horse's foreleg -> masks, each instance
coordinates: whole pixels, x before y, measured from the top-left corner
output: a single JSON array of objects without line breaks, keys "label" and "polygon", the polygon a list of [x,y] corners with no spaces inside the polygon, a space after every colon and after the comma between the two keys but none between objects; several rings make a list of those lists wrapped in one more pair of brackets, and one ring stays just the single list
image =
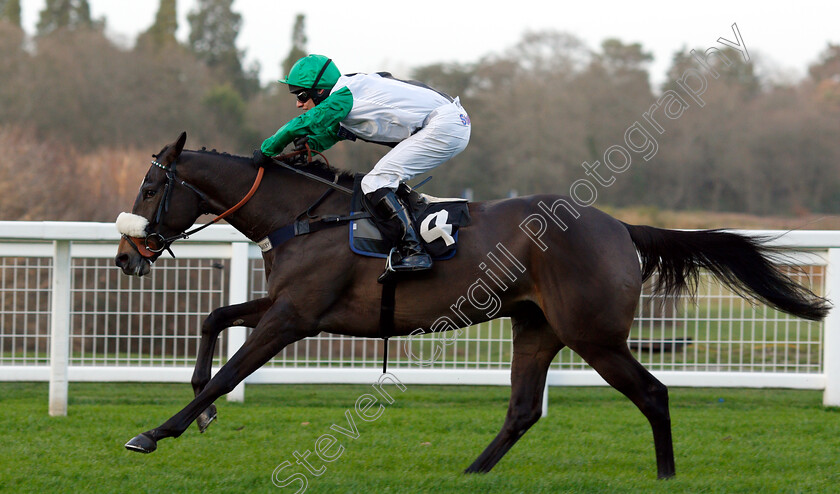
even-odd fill
[{"label": "horse's foreleg", "polygon": [[465,471],[465,473],[489,472],[493,467],[531,426],[538,421],[541,415],[543,394],[548,368],[554,357],[563,345],[543,319],[541,324],[526,324],[514,318],[513,356],[511,374],[511,397],[506,418],[501,430],[493,441]]},{"label": "horse's foreleg", "polygon": [[[217,308],[204,320],[201,330],[201,336],[195,368],[191,382],[196,397],[202,391],[210,380],[213,357],[218,336],[225,329],[231,326],[238,326],[255,327],[271,305],[270,299],[262,298],[253,301]],[[216,417],[216,406],[212,404],[196,419],[200,432],[204,432],[209,425]]]},{"label": "horse's foreleg", "polygon": [[267,362],[286,346],[305,337],[312,336],[316,332],[296,330],[300,327],[313,327],[311,322],[304,323],[298,319],[291,317],[284,317],[289,312],[284,305],[275,303],[266,313],[246,342],[216,374],[188,405],[160,426],[136,436],[125,445],[128,450],[149,453],[155,450],[160,439],[180,436],[198,416],[221,396],[231,391],[244,379]]},{"label": "horse's foreleg", "polygon": [[583,345],[579,348],[573,347],[610,385],[629,398],[640,410],[648,420],[652,427],[659,479],[668,478],[675,476],[675,466],[672,440],[667,387],[658,380],[634,358],[626,344],[615,346]]}]

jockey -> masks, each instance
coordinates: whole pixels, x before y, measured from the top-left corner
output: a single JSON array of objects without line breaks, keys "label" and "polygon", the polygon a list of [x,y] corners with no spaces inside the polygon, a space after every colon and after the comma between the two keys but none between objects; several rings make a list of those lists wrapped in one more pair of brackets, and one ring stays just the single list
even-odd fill
[{"label": "jockey", "polygon": [[285,79],[281,80],[297,98],[297,107],[305,112],[287,123],[262,143],[261,153],[269,157],[280,153],[284,147],[299,137],[308,136],[308,143],[313,150],[323,151],[341,140],[364,140],[393,147],[362,180],[361,186],[377,224],[394,226],[400,232],[397,244],[401,259],[397,262],[391,261],[394,271],[416,271],[432,268],[432,259],[425,251],[406,207],[395,193],[400,183],[434,168],[461,152],[467,145],[470,135],[470,119],[458,100],[418,82],[395,79],[388,73],[342,75],[334,63],[325,56],[312,54],[298,60]]}]

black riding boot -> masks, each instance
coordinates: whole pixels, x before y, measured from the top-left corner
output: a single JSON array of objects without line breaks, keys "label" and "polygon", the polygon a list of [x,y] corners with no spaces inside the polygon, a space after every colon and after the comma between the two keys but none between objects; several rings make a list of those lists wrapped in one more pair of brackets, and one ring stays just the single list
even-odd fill
[{"label": "black riding boot", "polygon": [[400,256],[399,261],[391,259],[390,268],[397,272],[406,271],[417,271],[430,269],[433,263],[431,257],[425,252],[420,239],[413,225],[407,209],[398,198],[394,192],[389,189],[381,189],[365,196],[372,207],[371,214],[373,214],[377,223],[383,223],[389,226],[397,226],[397,246]]}]

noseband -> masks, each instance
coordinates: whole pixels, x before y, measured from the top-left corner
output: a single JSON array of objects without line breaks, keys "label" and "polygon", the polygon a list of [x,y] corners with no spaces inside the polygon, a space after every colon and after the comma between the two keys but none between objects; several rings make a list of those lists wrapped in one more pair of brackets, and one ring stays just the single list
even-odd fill
[{"label": "noseband", "polygon": [[[176,166],[177,160],[168,165],[162,164],[152,159],[151,164],[162,169],[166,172],[166,185],[154,217],[154,223],[145,227],[143,240],[135,236],[131,236],[122,230],[122,236],[142,257],[151,258],[165,250],[175,257],[170,248],[171,244],[176,240],[189,238],[189,236],[212,225],[225,218],[239,209],[249,201],[259,187],[265,171],[263,167],[259,167],[256,178],[251,188],[245,196],[235,205],[219,215],[209,222],[191,230],[167,238],[155,231],[148,231],[158,228],[165,212],[168,213],[172,192],[176,183]],[[195,193],[204,202],[210,202],[204,194],[196,188],[181,179],[178,183]]]}]

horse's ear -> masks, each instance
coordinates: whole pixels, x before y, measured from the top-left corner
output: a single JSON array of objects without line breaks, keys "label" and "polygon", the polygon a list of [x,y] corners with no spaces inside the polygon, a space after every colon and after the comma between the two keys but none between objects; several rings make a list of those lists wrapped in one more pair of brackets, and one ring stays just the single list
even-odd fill
[{"label": "horse's ear", "polygon": [[180,155],[184,147],[186,140],[187,135],[186,132],[182,132],[177,140],[174,145],[175,158]]},{"label": "horse's ear", "polygon": [[186,132],[182,132],[178,139],[174,142],[164,147],[158,155],[152,155],[165,166],[167,166],[178,159],[184,147],[186,139]]}]

